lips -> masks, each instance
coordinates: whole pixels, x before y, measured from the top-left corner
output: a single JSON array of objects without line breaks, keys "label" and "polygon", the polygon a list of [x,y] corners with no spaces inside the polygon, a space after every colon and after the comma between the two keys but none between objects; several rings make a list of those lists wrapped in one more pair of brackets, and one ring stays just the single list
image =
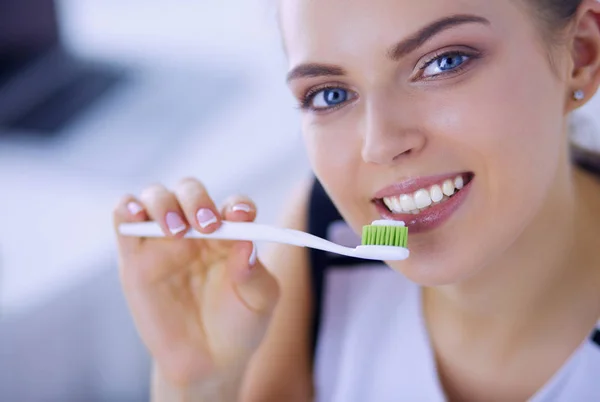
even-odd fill
[{"label": "lips", "polygon": [[474,174],[470,172],[464,172],[407,180],[390,186],[378,192],[373,201],[380,215],[385,219],[404,221],[409,228],[411,235],[435,229],[443,224],[462,204],[472,188],[474,180]]}]

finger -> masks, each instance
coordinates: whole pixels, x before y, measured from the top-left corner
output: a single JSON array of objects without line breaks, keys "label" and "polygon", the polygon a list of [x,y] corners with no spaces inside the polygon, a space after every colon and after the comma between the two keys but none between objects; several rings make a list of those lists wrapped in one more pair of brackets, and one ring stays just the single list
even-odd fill
[{"label": "finger", "polygon": [[234,289],[242,302],[251,310],[259,314],[269,317],[279,298],[279,287],[274,277],[271,275],[258,258],[256,245],[252,242],[238,242],[235,246],[228,263],[228,267]]},{"label": "finger", "polygon": [[130,236],[124,236],[119,233],[119,226],[123,223],[129,223],[146,221],[148,216],[144,207],[141,202],[131,195],[126,195],[118,203],[113,212],[113,223],[115,231],[117,235],[118,243],[119,247],[122,252],[128,252],[140,245],[143,239]]},{"label": "finger", "polygon": [[241,221],[250,222],[255,220],[257,213],[256,207],[253,201],[248,197],[241,195],[236,195],[228,198],[224,203],[221,209],[221,214],[225,220],[232,221]]},{"label": "finger", "polygon": [[[221,341],[214,343],[215,354],[222,357],[221,362],[217,365],[225,367],[230,366],[232,362],[239,362],[244,359],[250,359],[262,341],[269,326],[273,311],[279,298],[279,286],[275,279],[264,267],[256,257],[256,252],[252,242],[236,242],[232,247],[224,270],[225,290],[218,285],[219,293],[217,297],[221,302],[218,316],[221,321],[225,319],[223,331],[214,335]],[[218,327],[207,325],[207,328]]]},{"label": "finger", "polygon": [[217,210],[213,201],[210,197],[203,184],[195,178],[187,178],[180,181],[175,188],[175,195],[180,205],[187,220],[192,227],[197,230],[204,233],[211,233],[219,227],[221,217]]},{"label": "finger", "polygon": [[154,185],[145,189],[142,193],[140,197],[150,219],[158,223],[167,237],[183,237],[189,228],[189,225],[175,195],[169,191],[162,185]]}]

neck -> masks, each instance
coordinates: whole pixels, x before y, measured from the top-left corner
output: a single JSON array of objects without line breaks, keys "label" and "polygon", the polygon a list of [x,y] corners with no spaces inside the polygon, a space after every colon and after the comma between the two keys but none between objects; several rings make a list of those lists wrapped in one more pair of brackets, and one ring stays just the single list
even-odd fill
[{"label": "neck", "polygon": [[454,321],[458,321],[466,336],[470,331],[475,336],[481,336],[483,327],[493,337],[500,337],[504,342],[515,343],[515,337],[538,336],[530,332],[546,329],[558,321],[568,325],[565,320],[579,320],[583,326],[592,325],[600,316],[600,252],[600,243],[597,229],[600,224],[600,188],[597,179],[575,169],[565,168],[557,174],[554,188],[538,215],[508,251],[499,259],[475,276],[460,284],[426,290],[426,302]]}]

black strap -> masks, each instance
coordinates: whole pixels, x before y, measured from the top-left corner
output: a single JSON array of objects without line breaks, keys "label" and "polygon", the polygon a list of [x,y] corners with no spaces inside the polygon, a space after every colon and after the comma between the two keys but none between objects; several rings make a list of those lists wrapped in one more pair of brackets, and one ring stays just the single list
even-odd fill
[{"label": "black strap", "polygon": [[573,148],[571,153],[572,161],[577,165],[583,169],[587,171],[600,177],[600,153],[595,152],[579,148]]},{"label": "black strap", "polygon": [[600,329],[595,329],[595,330],[592,334],[590,340],[598,346],[600,347]]}]

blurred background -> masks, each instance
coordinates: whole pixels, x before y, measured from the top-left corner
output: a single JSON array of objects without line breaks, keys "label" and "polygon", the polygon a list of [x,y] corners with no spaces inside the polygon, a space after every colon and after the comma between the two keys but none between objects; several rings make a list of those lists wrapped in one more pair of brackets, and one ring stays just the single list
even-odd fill
[{"label": "blurred background", "polygon": [[174,2],[157,0],[0,0],[0,401],[147,401],[148,359],[131,323],[118,283],[111,210],[120,197],[158,181],[170,185],[183,176],[195,175],[203,180],[218,203],[232,193],[246,193],[255,199],[260,209],[258,221],[274,224],[286,193],[309,172],[299,130],[297,111],[285,84],[286,67],[270,2],[262,0],[195,0]]},{"label": "blurred background", "polygon": [[[193,0],[173,2],[159,0],[0,0],[0,401],[142,401],[148,399],[149,359],[135,332],[118,284],[110,211],[123,193],[137,192],[154,181],[170,185],[183,176],[195,175],[203,180],[218,202],[231,193],[246,193],[255,199],[260,209],[258,221],[274,224],[289,189],[309,172],[301,140],[297,113],[284,82],[286,67],[270,1],[259,0]],[[600,139],[594,136],[592,126],[600,127],[600,96],[582,111],[577,140],[600,150]]]}]

